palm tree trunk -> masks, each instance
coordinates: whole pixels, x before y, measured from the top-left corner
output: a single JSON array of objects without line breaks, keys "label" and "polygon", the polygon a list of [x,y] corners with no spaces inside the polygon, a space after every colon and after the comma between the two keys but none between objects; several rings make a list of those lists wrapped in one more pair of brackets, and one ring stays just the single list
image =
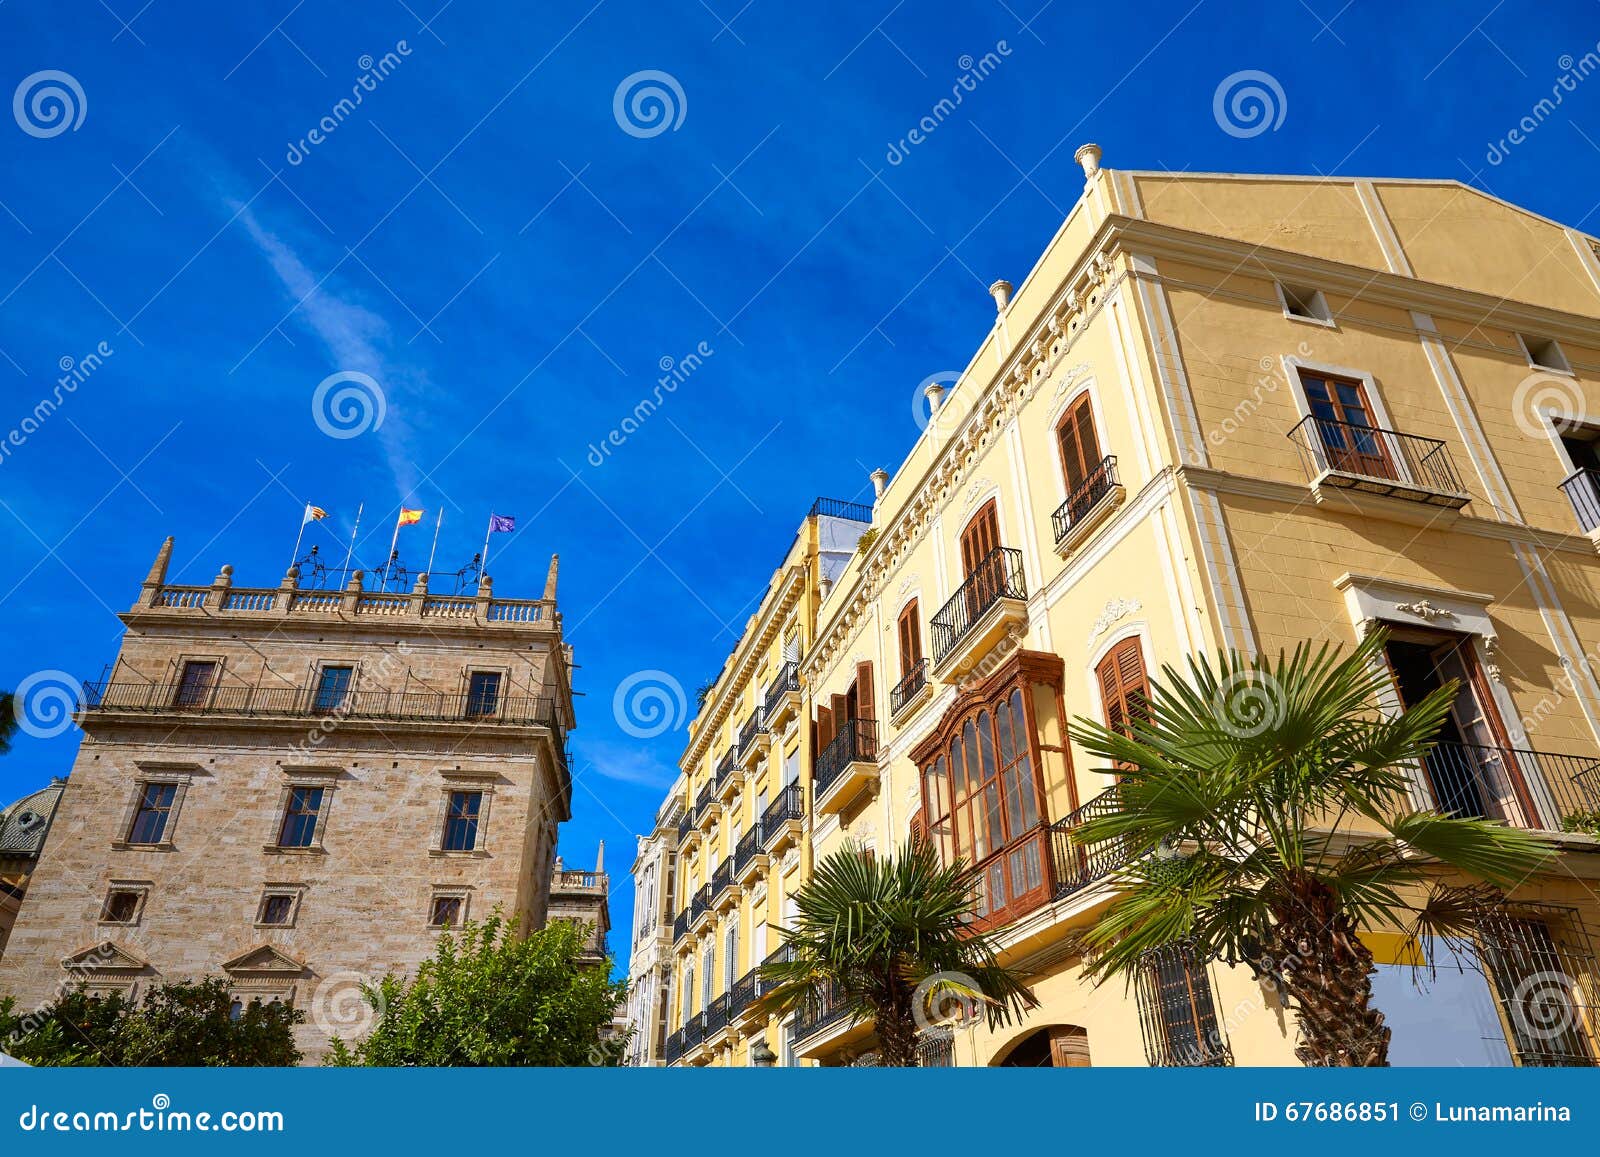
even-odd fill
[{"label": "palm tree trunk", "polygon": [[880,1063],[884,1067],[917,1067],[916,1024],[905,1008],[882,1008],[874,1021],[878,1038]]},{"label": "palm tree trunk", "polygon": [[1306,1065],[1341,1067],[1387,1066],[1390,1034],[1382,1013],[1371,1006],[1374,957],[1357,935],[1355,921],[1341,909],[1337,897],[1326,885],[1308,874],[1299,874],[1290,880],[1291,896],[1275,907],[1275,942],[1264,945],[1268,955],[1275,958],[1274,973],[1296,1014],[1303,1039],[1296,1053]]}]

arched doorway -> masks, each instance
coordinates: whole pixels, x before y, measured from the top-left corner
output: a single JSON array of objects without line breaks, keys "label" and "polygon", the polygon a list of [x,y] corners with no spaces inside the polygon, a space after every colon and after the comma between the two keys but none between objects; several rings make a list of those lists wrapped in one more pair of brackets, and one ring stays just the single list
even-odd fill
[{"label": "arched doorway", "polygon": [[1050,1025],[1025,1035],[1017,1039],[990,1063],[996,1067],[1089,1067],[1091,1063],[1087,1031],[1079,1026],[1067,1025]]}]

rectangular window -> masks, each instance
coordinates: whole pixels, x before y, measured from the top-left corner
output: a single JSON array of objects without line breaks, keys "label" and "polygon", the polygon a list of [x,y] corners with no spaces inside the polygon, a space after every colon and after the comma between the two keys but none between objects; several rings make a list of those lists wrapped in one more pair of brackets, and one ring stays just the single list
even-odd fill
[{"label": "rectangular window", "polygon": [[498,703],[501,675],[497,672],[475,672],[470,675],[467,703],[467,715],[471,717],[489,716],[494,714]]},{"label": "rectangular window", "polygon": [[100,919],[102,923],[131,924],[135,922],[138,914],[141,897],[141,893],[131,890],[115,889],[109,892],[104,903]]},{"label": "rectangular window", "polygon": [[903,680],[923,658],[920,630],[920,619],[918,601],[914,598],[901,612],[898,619],[898,631],[900,671]]},{"label": "rectangular window", "polygon": [[325,789],[318,787],[291,787],[278,839],[278,846],[284,848],[307,848],[315,846],[317,827],[323,801]]},{"label": "rectangular window", "polygon": [[127,839],[130,844],[157,845],[162,843],[176,798],[177,785],[169,783],[150,783],[140,785],[140,797]]},{"label": "rectangular window", "polygon": [[1303,391],[1317,431],[1318,443],[1331,470],[1393,480],[1400,476],[1375,422],[1375,413],[1362,381],[1342,379],[1302,370],[1300,374]]},{"label": "rectangular window", "polygon": [[482,800],[482,792],[454,791],[449,794],[442,848],[446,851],[471,851],[476,849]]},{"label": "rectangular window", "polygon": [[430,926],[437,928],[458,927],[461,922],[463,903],[463,898],[459,896],[435,896],[432,901],[430,915]]},{"label": "rectangular window", "polygon": [[348,666],[326,666],[321,669],[313,703],[313,712],[320,714],[334,714],[343,707],[348,693],[354,669]]},{"label": "rectangular window", "polygon": [[1208,971],[1189,944],[1179,943],[1152,950],[1143,957],[1135,982],[1148,1062],[1155,1066],[1212,1067],[1232,1064],[1232,1057],[1218,1023]]},{"label": "rectangular window", "polygon": [[996,502],[992,499],[974,515],[961,536],[961,551],[964,577],[971,577],[988,555],[1001,545]]},{"label": "rectangular window", "polygon": [[1475,940],[1509,1031],[1507,1036],[1520,1065],[1534,1067],[1587,1067],[1596,1065],[1595,1053],[1584,1026],[1594,1024],[1594,1009],[1586,1000],[1584,976],[1594,976],[1594,960],[1586,950],[1576,952],[1560,940],[1549,922],[1532,914],[1497,909],[1480,916]]},{"label": "rectangular window", "polygon": [[1139,639],[1130,638],[1116,645],[1097,667],[1097,677],[1101,691],[1106,727],[1130,735],[1130,721],[1142,721],[1148,713],[1149,687]]},{"label": "rectangular window", "polygon": [[1517,334],[1523,346],[1530,366],[1536,368],[1550,370],[1565,374],[1571,372],[1570,364],[1556,339],[1526,334]]},{"label": "rectangular window", "polygon": [[285,893],[270,893],[263,898],[258,923],[265,925],[281,926],[290,924],[294,906],[294,895]]},{"label": "rectangular window", "polygon": [[174,699],[174,706],[181,709],[201,708],[205,706],[215,675],[217,663],[209,661],[189,661],[183,665]]},{"label": "rectangular window", "polygon": [[1086,393],[1064,415],[1057,428],[1057,442],[1069,498],[1077,494],[1097,469],[1102,458],[1093,418],[1090,396]]},{"label": "rectangular window", "polygon": [[1288,317],[1331,325],[1333,321],[1330,308],[1322,292],[1313,288],[1279,283],[1278,288],[1284,313]]}]

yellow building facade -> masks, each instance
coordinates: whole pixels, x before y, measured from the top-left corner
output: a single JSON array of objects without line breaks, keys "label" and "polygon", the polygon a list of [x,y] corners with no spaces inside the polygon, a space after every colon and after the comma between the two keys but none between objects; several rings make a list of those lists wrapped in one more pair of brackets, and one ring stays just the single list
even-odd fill
[{"label": "yellow building facade", "polygon": [[[953,387],[929,386],[927,426],[903,464],[878,484],[866,537],[839,573],[781,598],[776,580],[702,712],[685,755],[679,896],[688,899],[676,928],[667,1063],[745,1063],[758,1036],[782,1058],[827,1064],[872,1063],[872,1028],[827,1009],[799,1024],[748,1024],[755,947],[776,949],[784,903],[816,859],[845,846],[890,853],[917,830],[982,871],[974,918],[998,937],[1004,961],[1027,973],[1041,1007],[1005,1030],[957,1024],[929,1047],[930,1064],[1295,1064],[1294,1018],[1247,970],[1167,953],[1130,984],[1085,982],[1079,934],[1109,902],[1117,849],[1075,846],[1069,835],[1084,818],[1113,805],[1112,777],[1067,739],[1065,721],[1079,715],[1116,723],[1161,667],[1225,647],[1274,655],[1305,639],[1348,645],[1384,626],[1394,710],[1453,677],[1462,688],[1436,754],[1414,774],[1416,803],[1550,833],[1563,849],[1557,865],[1486,914],[1462,978],[1418,989],[1397,945],[1376,944],[1375,1000],[1394,1029],[1394,1063],[1593,1064],[1600,841],[1580,830],[1600,815],[1600,250],[1594,239],[1456,182],[1179,174],[1104,169],[1095,145],[1079,149],[1085,189],[1031,272],[1017,287],[995,283],[996,320]],[[772,795],[788,782],[800,814],[752,882],[766,885],[759,904],[739,872],[738,845],[766,815],[749,796],[757,781]],[[1528,1024],[1527,992],[1557,977],[1560,1028]],[[773,733],[748,764],[739,726],[764,711]],[[765,691],[784,661],[795,662],[795,692],[775,703]],[[720,769],[729,758],[745,777],[731,804]],[[737,912],[735,955],[724,962],[727,912]]]}]

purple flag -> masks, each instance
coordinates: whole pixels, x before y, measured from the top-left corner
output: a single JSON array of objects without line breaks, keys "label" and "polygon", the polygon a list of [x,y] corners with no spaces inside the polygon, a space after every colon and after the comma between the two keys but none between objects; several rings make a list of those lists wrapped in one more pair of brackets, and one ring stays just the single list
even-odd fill
[{"label": "purple flag", "polygon": [[491,514],[489,524],[489,533],[515,531],[515,516],[503,516],[496,514]]}]

